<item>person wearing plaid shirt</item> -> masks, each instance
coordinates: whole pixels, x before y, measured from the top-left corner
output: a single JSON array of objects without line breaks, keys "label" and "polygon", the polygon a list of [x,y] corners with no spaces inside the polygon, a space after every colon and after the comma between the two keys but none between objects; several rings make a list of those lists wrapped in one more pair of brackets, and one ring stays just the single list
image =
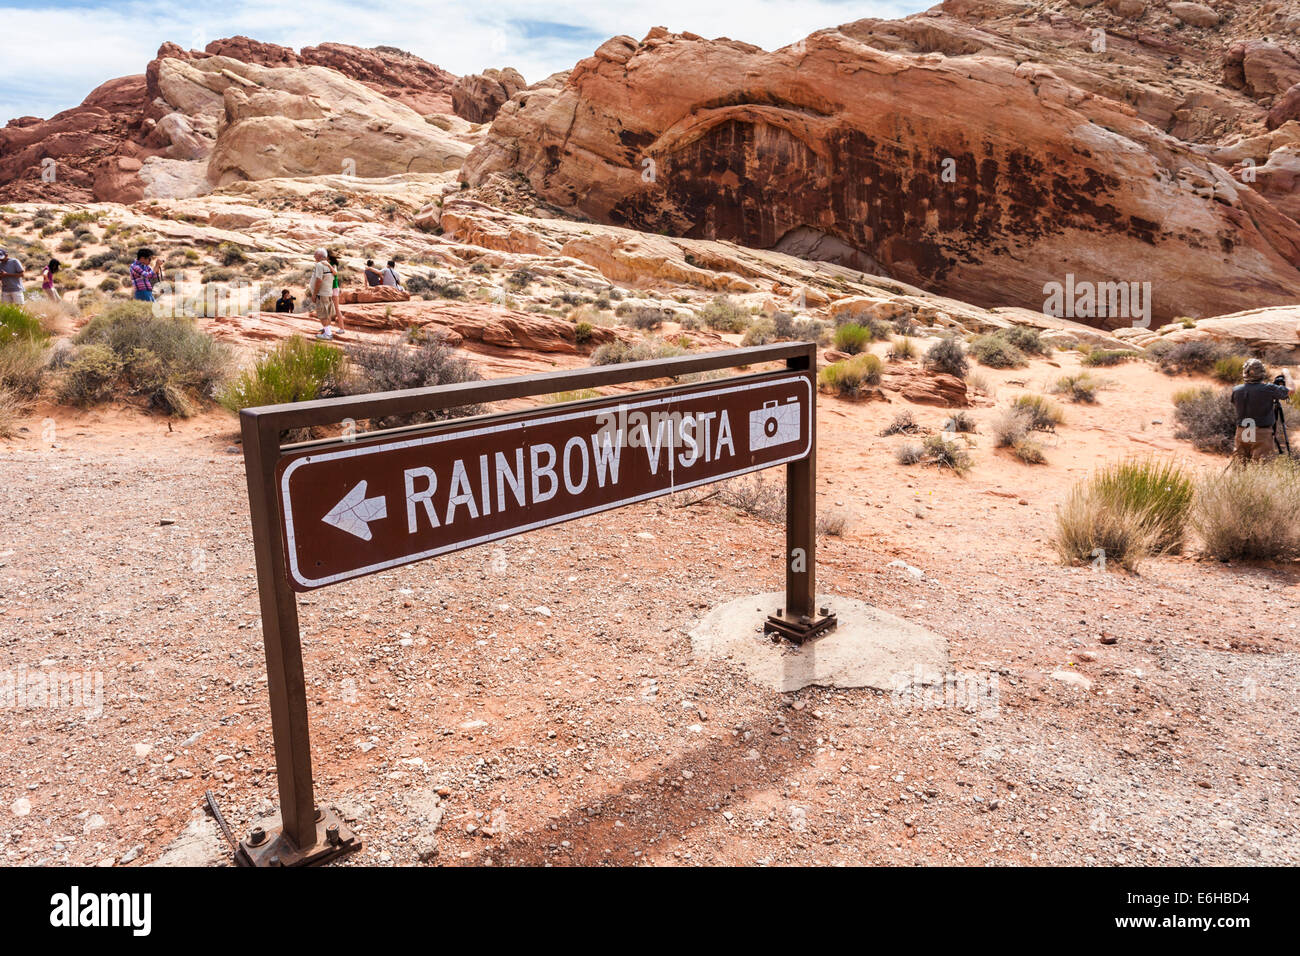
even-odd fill
[{"label": "person wearing plaid shirt", "polygon": [[143,248],[138,251],[136,261],[130,266],[130,275],[134,288],[134,299],[144,301],[154,302],[153,285],[162,279],[161,263],[156,271],[150,266],[154,255],[151,249]]}]

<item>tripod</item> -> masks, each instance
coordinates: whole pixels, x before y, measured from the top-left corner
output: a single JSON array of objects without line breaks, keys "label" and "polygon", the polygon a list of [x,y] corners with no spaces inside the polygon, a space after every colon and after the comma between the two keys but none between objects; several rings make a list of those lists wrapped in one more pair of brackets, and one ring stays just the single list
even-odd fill
[{"label": "tripod", "polygon": [[[1291,457],[1292,453],[1288,435],[1284,411],[1280,400],[1274,399],[1274,405],[1275,423],[1273,429],[1273,437],[1278,453]],[[1281,439],[1278,433],[1280,425]]]}]

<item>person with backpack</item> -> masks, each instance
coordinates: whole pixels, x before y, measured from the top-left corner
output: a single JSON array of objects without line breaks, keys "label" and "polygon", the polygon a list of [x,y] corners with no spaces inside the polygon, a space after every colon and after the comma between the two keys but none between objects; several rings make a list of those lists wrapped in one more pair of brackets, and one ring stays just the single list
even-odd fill
[{"label": "person with backpack", "polygon": [[1236,419],[1233,459],[1237,461],[1269,460],[1278,454],[1276,435],[1278,403],[1287,400],[1294,391],[1294,386],[1285,375],[1280,375],[1271,383],[1267,383],[1267,369],[1260,359],[1252,358],[1243,365],[1243,382],[1235,387],[1231,393]]},{"label": "person with backpack", "polygon": [[387,263],[387,267],[383,270],[381,279],[382,285],[399,289],[403,288],[399,277],[395,270],[396,260],[390,259]]}]

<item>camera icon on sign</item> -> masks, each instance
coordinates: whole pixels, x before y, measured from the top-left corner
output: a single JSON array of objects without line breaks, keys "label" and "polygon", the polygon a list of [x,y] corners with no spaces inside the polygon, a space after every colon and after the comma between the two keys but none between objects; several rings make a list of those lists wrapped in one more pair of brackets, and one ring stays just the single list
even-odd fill
[{"label": "camera icon on sign", "polygon": [[798,398],[791,398],[784,404],[780,404],[774,400],[765,402],[762,408],[749,412],[749,449],[753,451],[800,440],[801,436],[800,409],[800,402]]}]

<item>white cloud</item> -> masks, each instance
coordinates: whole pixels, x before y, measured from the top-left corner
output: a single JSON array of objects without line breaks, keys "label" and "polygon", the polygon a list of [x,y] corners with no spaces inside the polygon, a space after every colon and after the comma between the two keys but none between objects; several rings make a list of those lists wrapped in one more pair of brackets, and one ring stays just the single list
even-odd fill
[{"label": "white cloud", "polygon": [[[599,3],[592,0],[499,0],[495,2],[386,0],[359,3],[327,0],[306,5],[272,4],[235,0],[216,8],[151,0],[114,4],[92,2],[64,8],[56,2],[33,9],[0,6],[4,27],[4,51],[0,58],[0,123],[18,115],[48,115],[79,103],[91,89],[110,78],[141,72],[164,40],[195,49],[217,38],[240,34],[297,48],[329,41],[363,46],[390,45],[410,51],[457,74],[476,72],[490,66],[515,66],[530,82],[573,65],[609,36],[624,34],[641,37],[655,24],[712,37],[727,36],[772,49],[795,41],[818,29],[867,16],[896,17],[928,7],[924,0],[753,0],[703,4],[695,0],[663,0],[642,4]],[[529,36],[528,21],[567,25],[589,31],[588,35]]]}]

